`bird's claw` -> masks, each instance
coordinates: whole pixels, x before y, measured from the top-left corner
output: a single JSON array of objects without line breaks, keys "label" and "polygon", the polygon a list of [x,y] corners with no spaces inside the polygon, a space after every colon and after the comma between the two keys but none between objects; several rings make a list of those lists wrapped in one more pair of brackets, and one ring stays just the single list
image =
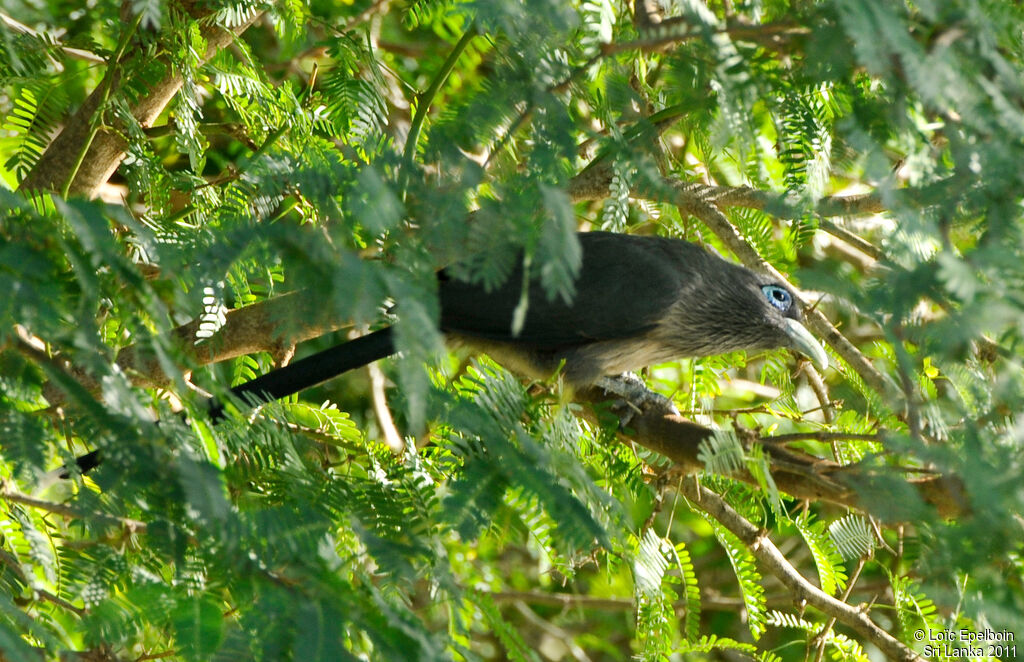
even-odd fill
[{"label": "bird's claw", "polygon": [[620,420],[620,429],[624,429],[632,420],[634,416],[650,410],[677,415],[681,414],[670,399],[649,389],[639,377],[632,373],[627,372],[619,375],[603,377],[595,384],[606,392],[619,398],[616,408],[621,409]]}]

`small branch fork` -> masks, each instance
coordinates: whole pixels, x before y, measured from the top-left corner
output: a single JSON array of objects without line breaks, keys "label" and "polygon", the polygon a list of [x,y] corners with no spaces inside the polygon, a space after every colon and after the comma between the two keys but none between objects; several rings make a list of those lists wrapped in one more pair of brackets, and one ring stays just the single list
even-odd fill
[{"label": "small branch fork", "polygon": [[[747,446],[754,441],[762,442],[764,451],[769,459],[772,477],[780,491],[798,499],[830,502],[860,511],[865,510],[856,485],[872,475],[874,469],[860,464],[843,465],[785,447],[784,443],[799,439],[816,438],[813,434],[781,435],[777,444],[774,437],[744,439],[740,434],[740,442]],[[672,470],[685,474],[696,474],[704,469],[703,462],[698,458],[702,442],[714,434],[713,430],[676,415],[651,409],[635,414],[630,420],[628,432],[619,432],[620,441],[637,444],[660,454],[673,462]],[[966,511],[962,487],[957,480],[945,476],[929,474],[905,479],[907,483],[916,491],[921,499],[944,517],[954,517]],[[609,399],[601,389],[592,388],[575,392],[575,399],[594,405],[604,404]],[[758,486],[757,478],[743,469],[730,477]],[[598,414],[588,407],[583,416],[598,423]],[[843,435],[821,439],[832,440],[851,436]]]},{"label": "small branch fork", "polygon": [[[113,92],[124,83],[115,57],[109,64],[108,78],[94,90],[47,148],[39,160],[18,187],[22,192],[61,191],[65,197],[72,193],[94,198],[119,165],[126,154],[126,145],[117,132],[101,129],[99,119],[106,110],[107,101]],[[174,72],[169,60],[163,59],[167,75],[147,87],[147,93],[139,97],[132,107],[132,112],[142,127],[149,127],[183,85],[182,77]],[[228,30],[207,22],[200,27],[201,40],[208,46],[202,59],[209,60],[219,49],[228,45],[263,14],[257,10],[242,24]],[[122,35],[121,48],[128,48],[132,27]]]},{"label": "small branch fork", "polygon": [[784,585],[798,601],[811,605],[826,615],[849,627],[879,648],[889,660],[910,661],[922,659],[911,649],[895,638],[870,619],[864,609],[850,605],[823,592],[800,574],[789,562],[768,535],[738,513],[716,493],[703,487],[696,480],[686,479],[680,485],[680,490],[690,501],[692,505],[708,514],[738,537],[764,567]]}]

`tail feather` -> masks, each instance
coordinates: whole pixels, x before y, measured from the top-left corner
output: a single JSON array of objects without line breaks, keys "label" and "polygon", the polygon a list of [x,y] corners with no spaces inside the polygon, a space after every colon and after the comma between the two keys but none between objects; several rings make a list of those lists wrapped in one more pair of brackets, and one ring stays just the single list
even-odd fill
[{"label": "tail feather", "polygon": [[[393,354],[395,350],[391,327],[385,328],[317,353],[230,389],[231,395],[253,405],[282,398],[321,383],[345,372]],[[97,449],[77,458],[75,462],[80,473],[86,473],[102,463],[102,451]],[[58,479],[68,479],[72,473],[71,466],[63,466],[45,475],[37,488],[41,489]],[[224,417],[224,403],[212,399],[209,409],[210,418],[215,423]]]},{"label": "tail feather", "polygon": [[[275,370],[231,389],[230,395],[253,404],[279,399],[316,385],[355,368],[360,367],[395,353],[392,330],[387,327],[367,335],[327,349]],[[214,401],[210,408],[210,416],[215,422],[223,417],[224,403]]]}]

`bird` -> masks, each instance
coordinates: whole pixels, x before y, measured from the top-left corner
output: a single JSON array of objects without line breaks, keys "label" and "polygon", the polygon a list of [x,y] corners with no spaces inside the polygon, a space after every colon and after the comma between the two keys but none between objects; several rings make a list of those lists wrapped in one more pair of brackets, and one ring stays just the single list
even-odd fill
[{"label": "bird", "polygon": [[513,329],[514,309],[521,296],[522,266],[521,261],[500,287],[490,291],[480,285],[440,275],[441,330],[448,340],[488,354],[515,372],[537,378],[547,377],[564,361],[563,375],[574,387],[591,385],[601,378],[681,358],[705,357],[738,350],[763,350],[786,346],[805,354],[823,369],[827,366],[827,354],[803,325],[796,294],[785,284],[728,261],[701,246],[679,239],[655,236],[640,236],[596,231],[577,233],[583,259],[572,301],[548,297],[538,279],[529,281],[528,304],[522,329]]},{"label": "bird", "polygon": [[[679,238],[593,231],[576,233],[582,256],[571,299],[549,295],[540,279],[532,273],[527,283],[525,316],[520,319],[524,262],[520,259],[503,284],[490,289],[481,283],[457,278],[446,268],[437,273],[440,308],[439,328],[449,344],[484,353],[514,372],[528,378],[548,378],[558,371],[572,389],[598,385],[613,393],[636,397],[636,378],[617,383],[615,379],[651,365],[684,358],[706,357],[738,350],[754,351],[788,347],[808,357],[820,370],[828,366],[827,352],[804,326],[797,294],[785,283],[729,261],[708,249]],[[228,400],[257,404],[287,396],[397,352],[390,326],[309,356],[230,389]],[[225,401],[212,400],[208,408],[214,422],[224,417]]]}]

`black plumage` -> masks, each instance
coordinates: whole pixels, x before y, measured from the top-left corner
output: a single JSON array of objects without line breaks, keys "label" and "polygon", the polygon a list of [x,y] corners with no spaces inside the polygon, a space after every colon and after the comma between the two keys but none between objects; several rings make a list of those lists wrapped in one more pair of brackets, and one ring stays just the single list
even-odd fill
[{"label": "black plumage", "polygon": [[[801,316],[794,294],[785,286],[689,242],[671,238],[590,232],[577,234],[582,250],[582,263],[572,301],[549,297],[536,277],[529,282],[525,315],[520,329],[513,329],[514,312],[521,301],[522,260],[502,286],[492,289],[451,277],[447,271],[439,271],[440,327],[450,342],[488,353],[511,370],[533,377],[547,377],[562,365],[565,378],[576,387],[592,384],[600,378],[679,358],[707,356],[732,351],[791,347],[808,355],[820,365],[827,362],[823,349],[800,324]],[[245,399],[275,399],[300,391],[346,371],[394,353],[395,349],[389,327],[311,356],[232,389],[232,394]],[[216,417],[223,411],[219,404],[211,409]]]},{"label": "black plumage", "polygon": [[709,356],[737,350],[758,350],[791,346],[821,363],[825,353],[800,323],[801,314],[793,293],[783,284],[728,261],[690,242],[669,238],[592,232],[578,234],[582,250],[582,264],[572,302],[549,298],[536,278],[529,284],[528,305],[521,330],[513,334],[513,313],[521,298],[522,268],[521,263],[500,288],[489,291],[480,286],[440,275],[441,328],[451,340],[491,354],[512,369],[537,378],[551,374],[564,359],[564,374],[571,383],[590,384],[599,378],[678,358]]},{"label": "black plumage", "polygon": [[[606,377],[677,358],[707,356],[732,351],[790,347],[811,357],[821,368],[828,364],[825,351],[803,326],[795,295],[783,284],[728,261],[692,243],[677,239],[594,232],[577,234],[582,250],[582,264],[572,301],[549,297],[535,277],[528,285],[527,306],[520,329],[512,328],[515,312],[522,299],[522,260],[502,286],[491,290],[451,277],[448,271],[439,271],[440,327],[450,342],[488,353],[511,370],[533,377],[547,377],[561,366],[565,377],[574,386],[589,386]],[[396,352],[390,327],[310,356],[231,389],[232,396],[249,402],[266,401],[284,397]],[[79,467],[86,471],[99,461],[95,451],[79,459]],[[223,404],[213,401],[209,410],[214,421],[223,415]]]}]

